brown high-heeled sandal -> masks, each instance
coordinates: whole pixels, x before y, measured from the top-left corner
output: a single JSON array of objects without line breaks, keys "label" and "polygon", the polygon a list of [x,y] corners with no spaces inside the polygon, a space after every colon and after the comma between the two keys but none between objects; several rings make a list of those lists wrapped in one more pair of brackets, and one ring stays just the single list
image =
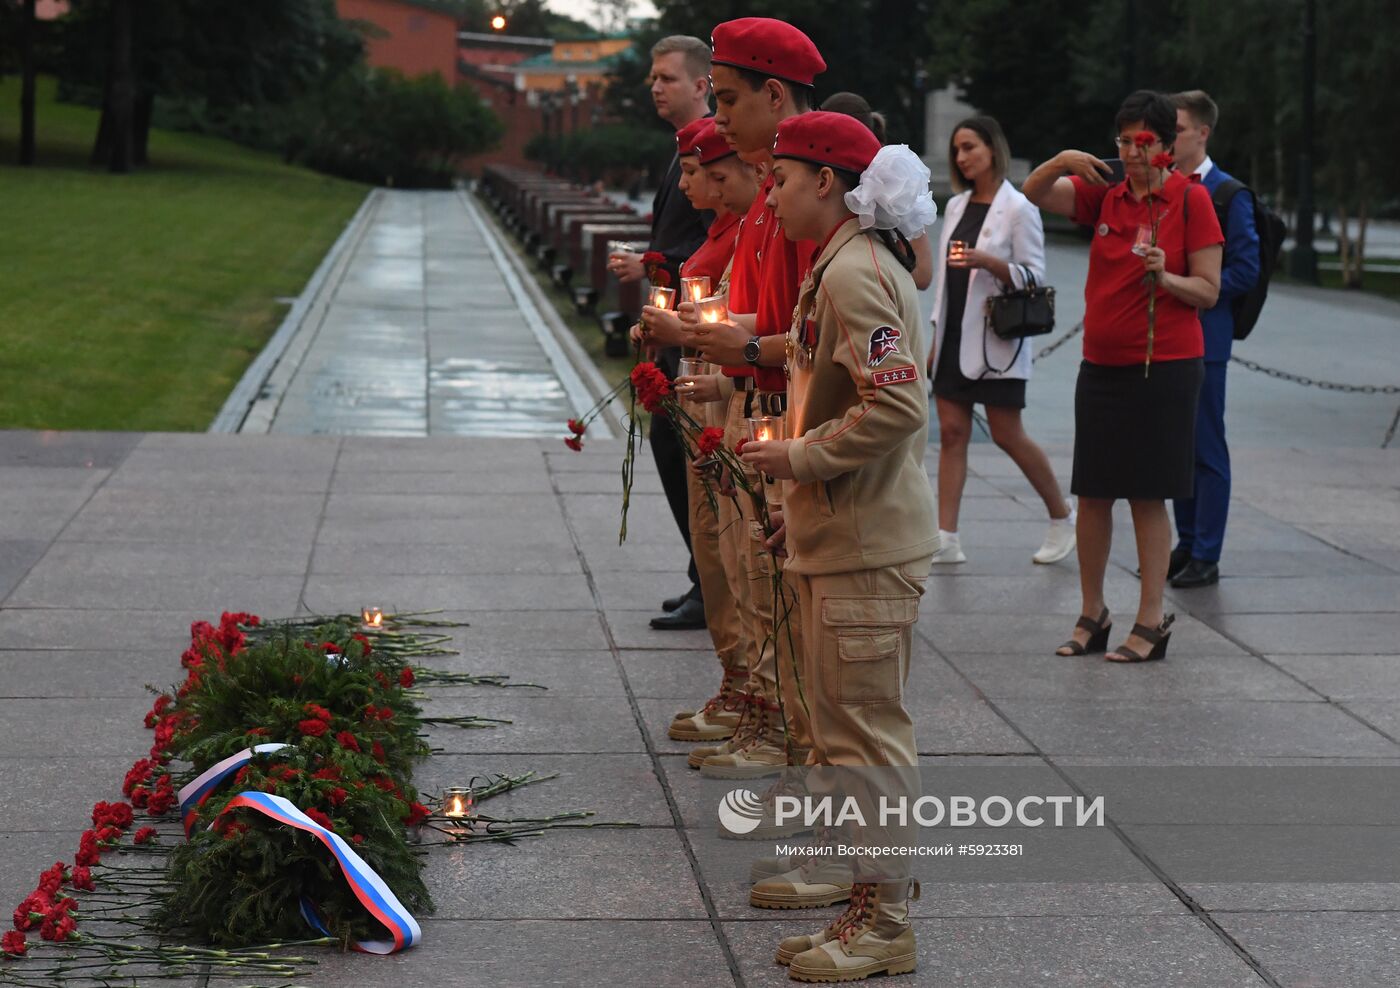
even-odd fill
[{"label": "brown high-heeled sandal", "polygon": [[1072,638],[1057,648],[1054,654],[1065,657],[1078,656],[1106,651],[1108,636],[1112,626],[1108,621],[1109,611],[1105,606],[1097,620],[1081,615],[1076,624],[1076,628],[1091,632],[1087,643],[1082,643]]},{"label": "brown high-heeled sandal", "polygon": [[1135,623],[1131,635],[1136,636],[1148,642],[1151,646],[1150,651],[1145,656],[1122,644],[1114,652],[1125,657],[1117,659],[1106,657],[1106,661],[1122,663],[1134,663],[1160,660],[1165,658],[1168,644],[1171,634],[1169,630],[1175,619],[1175,614],[1166,617],[1156,629]]}]

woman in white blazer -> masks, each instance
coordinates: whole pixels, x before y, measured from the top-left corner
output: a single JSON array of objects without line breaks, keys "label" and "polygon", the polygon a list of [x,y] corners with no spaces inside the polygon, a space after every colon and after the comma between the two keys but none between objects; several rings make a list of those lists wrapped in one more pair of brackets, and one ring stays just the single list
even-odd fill
[{"label": "woman in white blazer", "polygon": [[933,312],[934,341],[928,365],[940,426],[940,450],[938,476],[939,546],[934,558],[935,565],[966,562],[958,531],[960,504],[965,483],[974,404],[983,404],[993,441],[1013,459],[1043,500],[1052,523],[1043,544],[1032,557],[1036,563],[1053,563],[1066,557],[1075,549],[1074,518],[1044,451],[1026,434],[1020,417],[1033,358],[1027,341],[1005,341],[984,330],[984,300],[1011,287],[1024,288],[1029,276],[1044,284],[1044,237],[1039,211],[1005,178],[1010,155],[1004,134],[993,117],[979,116],[960,121],[950,138],[949,157],[952,186],[959,191],[945,209],[936,259],[940,259]]}]

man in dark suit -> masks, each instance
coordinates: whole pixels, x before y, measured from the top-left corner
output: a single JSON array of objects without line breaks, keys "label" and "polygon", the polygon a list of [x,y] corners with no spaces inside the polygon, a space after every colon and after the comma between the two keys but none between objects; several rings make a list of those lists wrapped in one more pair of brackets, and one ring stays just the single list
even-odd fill
[{"label": "man in dark suit", "polygon": [[[1174,588],[1193,588],[1217,584],[1231,489],[1231,470],[1224,422],[1226,378],[1234,335],[1233,302],[1257,283],[1261,268],[1260,238],[1255,224],[1253,195],[1247,188],[1235,192],[1220,220],[1226,240],[1222,262],[1219,298],[1215,306],[1200,313],[1205,345],[1205,372],[1196,424],[1196,464],[1194,497],[1173,502],[1179,542],[1171,555],[1168,576]],[[1233,178],[1210,159],[1206,144],[1218,118],[1218,107],[1204,91],[1196,90],[1175,95],[1178,119],[1174,153],[1178,170],[1204,185],[1214,200],[1216,188]]]},{"label": "man in dark suit", "polygon": [[[709,90],[710,48],[703,40],[689,36],[668,36],[652,47],[651,93],[658,115],[677,130],[709,113]],[[696,210],[677,187],[681,175],[678,157],[673,156],[653,201],[650,250],[662,254],[670,278],[669,287],[679,287],[679,266],[704,242],[714,214]],[[689,550],[687,467],[684,451],[669,418],[660,414],[652,416],[649,440],[670,508]],[[705,627],[703,600],[693,558],[689,564],[690,590],[661,604],[666,614],[653,619],[650,626],[659,630]],[[623,282],[638,281],[646,275],[641,254],[615,254],[609,261],[609,269]],[[677,373],[680,348],[672,347],[661,350],[657,362],[670,378]]]}]

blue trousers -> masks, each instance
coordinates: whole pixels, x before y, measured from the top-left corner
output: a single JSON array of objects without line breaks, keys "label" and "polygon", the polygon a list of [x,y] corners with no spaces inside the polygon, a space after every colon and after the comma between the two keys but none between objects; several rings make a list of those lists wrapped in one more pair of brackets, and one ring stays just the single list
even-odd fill
[{"label": "blue trousers", "polygon": [[1231,485],[1230,459],[1225,432],[1226,362],[1207,362],[1197,413],[1195,444],[1195,470],[1194,497],[1174,501],[1174,512],[1178,535],[1178,548],[1188,550],[1192,557],[1209,562],[1218,562],[1221,555],[1228,514]]}]

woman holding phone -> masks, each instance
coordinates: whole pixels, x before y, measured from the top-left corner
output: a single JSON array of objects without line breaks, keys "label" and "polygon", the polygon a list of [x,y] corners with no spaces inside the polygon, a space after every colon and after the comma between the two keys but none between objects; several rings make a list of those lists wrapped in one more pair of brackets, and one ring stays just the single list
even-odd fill
[{"label": "woman holding phone", "polygon": [[1167,95],[1145,90],[1130,94],[1115,116],[1116,142],[1127,174],[1124,183],[1110,184],[1111,166],[1088,152],[1067,149],[1035,169],[1022,188],[1032,202],[1093,229],[1085,299],[1083,359],[1076,387],[1073,493],[1079,497],[1077,526],[1082,598],[1081,617],[1057,655],[1081,655],[1106,649],[1110,625],[1103,591],[1112,533],[1112,508],[1118,498],[1130,501],[1142,583],[1135,623],[1125,642],[1105,656],[1111,661],[1136,662],[1165,658],[1173,615],[1164,615],[1163,594],[1173,534],[1165,500],[1193,495],[1195,413],[1203,375],[1203,337],[1197,310],[1215,305],[1219,290],[1223,237],[1207,190],[1171,169],[1170,151],[1176,135],[1176,107]]},{"label": "woman holding phone", "polygon": [[1044,451],[1026,434],[1021,417],[1033,357],[1024,340],[1005,341],[987,331],[983,314],[985,300],[1006,290],[1045,282],[1044,237],[1039,213],[1005,177],[1011,153],[997,120],[980,115],[957,123],[949,142],[950,180],[957,193],[947,205],[937,255],[942,259],[932,315],[935,337],[928,363],[940,426],[938,482],[939,547],[933,558],[934,565],[966,562],[958,530],[961,497],[965,486],[974,405],[983,404],[993,441],[1012,458],[1045,504],[1051,524],[1043,542],[1031,559],[1044,565],[1062,560],[1075,549],[1075,521]]}]

